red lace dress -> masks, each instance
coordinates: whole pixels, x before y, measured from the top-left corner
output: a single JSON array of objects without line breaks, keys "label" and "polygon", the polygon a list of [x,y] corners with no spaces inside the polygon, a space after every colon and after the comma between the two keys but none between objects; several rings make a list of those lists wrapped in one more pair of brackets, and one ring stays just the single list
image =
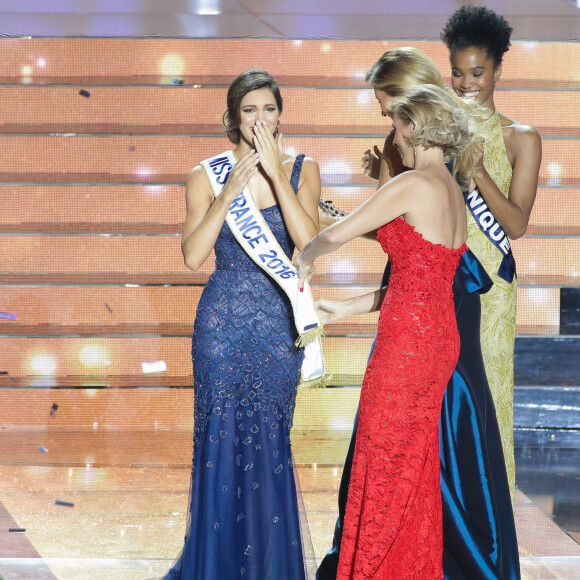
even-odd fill
[{"label": "red lace dress", "polygon": [[363,380],[359,411],[357,437],[348,496],[337,580],[352,579],[442,579],[442,513],[439,474],[439,419],[444,391],[458,359],[459,345],[452,291],[453,276],[466,246],[455,250],[428,242],[400,217],[379,229],[378,240],[391,259],[392,269],[388,290],[380,312],[376,343]]}]

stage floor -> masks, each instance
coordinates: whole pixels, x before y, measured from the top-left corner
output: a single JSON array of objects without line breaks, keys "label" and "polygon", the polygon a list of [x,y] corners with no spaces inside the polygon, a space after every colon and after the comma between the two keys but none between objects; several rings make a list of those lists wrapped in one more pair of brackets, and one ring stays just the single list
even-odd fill
[{"label": "stage floor", "polygon": [[[7,580],[87,580],[108,578],[120,580],[157,578],[166,571],[182,546],[190,472],[191,429],[153,430],[103,429],[88,430],[1,429],[0,437],[0,578]],[[529,580],[550,579],[572,580],[580,577],[580,531],[577,508],[580,503],[580,464],[578,460],[580,433],[563,435],[559,430],[541,432],[518,429],[516,433],[516,452],[519,488],[516,499],[516,519],[523,577]],[[349,430],[311,431],[298,428],[293,433],[293,446],[303,503],[304,541],[307,563],[313,578],[316,565],[330,546],[337,509],[336,499],[342,467],[338,458],[345,457]],[[9,532],[10,528],[22,528],[26,532]],[[74,505],[55,505],[56,500]]]}]

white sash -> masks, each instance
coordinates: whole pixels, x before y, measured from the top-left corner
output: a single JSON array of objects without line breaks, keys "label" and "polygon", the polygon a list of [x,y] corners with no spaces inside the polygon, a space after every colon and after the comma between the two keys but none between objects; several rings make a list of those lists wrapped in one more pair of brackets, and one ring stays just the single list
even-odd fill
[{"label": "white sash", "polygon": [[[257,207],[247,186],[230,205],[226,218],[226,222],[238,242],[250,258],[280,286],[289,299],[293,310],[295,326],[299,335],[295,345],[304,347],[304,358],[302,366],[301,381],[303,387],[314,387],[323,386],[327,383],[322,352],[321,337],[325,331],[317,316],[313,298],[308,281],[304,285],[304,291],[300,293],[297,271],[278,243]],[[208,178],[215,198],[220,195],[227,180],[229,173],[237,162],[232,150],[223,153],[201,162]]]}]

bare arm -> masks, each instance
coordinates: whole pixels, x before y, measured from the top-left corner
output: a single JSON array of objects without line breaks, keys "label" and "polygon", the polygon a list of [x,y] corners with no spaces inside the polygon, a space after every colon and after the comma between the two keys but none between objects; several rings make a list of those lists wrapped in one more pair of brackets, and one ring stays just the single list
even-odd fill
[{"label": "bare arm", "polygon": [[487,171],[483,167],[474,176],[475,182],[490,211],[496,218],[511,239],[517,239],[525,233],[535,199],[542,153],[540,135],[530,127],[516,125],[513,140],[512,156],[513,160],[513,173],[509,193],[507,199],[501,192]]},{"label": "bare arm", "polygon": [[257,171],[258,156],[251,151],[240,159],[230,173],[224,189],[218,198],[214,202],[210,184],[203,168],[199,165],[191,171],[188,177],[186,187],[186,217],[183,228],[181,246],[185,264],[191,270],[196,271],[203,265],[213,248],[225,219],[230,204],[245,187],[251,177]]},{"label": "bare arm", "polygon": [[274,139],[271,132],[262,124],[256,123],[255,145],[260,157],[260,164],[270,179],[274,188],[286,226],[292,239],[300,251],[318,232],[318,201],[320,197],[320,175],[318,166],[313,159],[304,159],[301,177],[302,183],[295,194],[282,165],[283,154],[280,134]]},{"label": "bare arm", "polygon": [[415,174],[409,173],[395,178],[375,192],[375,194],[349,215],[317,235],[294,260],[299,269],[299,277],[302,284],[305,279],[310,279],[314,273],[312,262],[319,257],[334,251],[347,242],[369,231],[373,231],[396,218],[405,214],[411,208],[417,187],[412,186],[415,182]]},{"label": "bare arm", "polygon": [[342,301],[336,301],[324,299],[319,299],[315,304],[320,321],[322,325],[334,323],[351,316],[375,312],[380,309],[386,293],[387,288],[385,287],[357,297]]}]

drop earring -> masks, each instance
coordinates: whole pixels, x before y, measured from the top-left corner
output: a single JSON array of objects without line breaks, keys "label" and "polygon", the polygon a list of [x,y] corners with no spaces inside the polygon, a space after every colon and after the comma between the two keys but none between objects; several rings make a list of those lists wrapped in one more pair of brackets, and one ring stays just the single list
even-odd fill
[{"label": "drop earring", "polygon": [[416,151],[416,147],[417,146],[413,145],[413,155],[415,161],[416,159],[416,155],[417,157]]}]

